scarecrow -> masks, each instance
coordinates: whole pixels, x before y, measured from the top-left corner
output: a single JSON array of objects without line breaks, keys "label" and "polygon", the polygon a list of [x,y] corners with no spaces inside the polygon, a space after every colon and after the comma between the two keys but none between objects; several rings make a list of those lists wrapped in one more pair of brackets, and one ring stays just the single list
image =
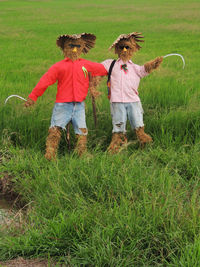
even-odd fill
[{"label": "scarecrow", "polygon": [[143,113],[142,105],[139,97],[138,90],[140,79],[144,77],[159,67],[164,57],[158,57],[146,63],[142,66],[137,65],[132,62],[131,59],[134,53],[142,47],[137,42],[143,42],[141,33],[135,32],[128,34],[121,34],[114,42],[109,49],[115,48],[115,52],[118,56],[118,60],[108,59],[102,62],[102,63],[108,72],[108,95],[110,102],[112,121],[113,126],[111,142],[107,150],[112,153],[117,153],[120,149],[120,147],[127,143],[126,128],[127,116],[132,129],[134,130],[142,148],[145,144],[153,142],[151,136],[144,132]]},{"label": "scarecrow", "polygon": [[[51,160],[56,158],[57,151],[61,137],[62,130],[65,130],[66,126],[71,120],[77,139],[77,143],[75,149],[80,156],[87,151],[86,144],[87,146],[87,133],[88,133],[85,116],[85,105],[84,101],[87,95],[89,86],[89,74],[92,76],[100,76],[107,75],[107,71],[102,64],[80,58],[81,53],[87,54],[90,49],[94,47],[96,38],[95,34],[85,33],[80,33],[82,34],[64,35],[59,36],[56,42],[57,46],[60,47],[64,55],[64,60],[59,61],[49,68],[49,70],[43,75],[38,83],[32,91],[24,105],[28,107],[32,105],[36,102],[38,97],[42,95],[49,86],[57,82],[57,92],[56,99],[51,119],[51,123],[46,141],[46,149],[45,158]],[[98,95],[98,92],[91,88],[91,93],[94,97]]]}]

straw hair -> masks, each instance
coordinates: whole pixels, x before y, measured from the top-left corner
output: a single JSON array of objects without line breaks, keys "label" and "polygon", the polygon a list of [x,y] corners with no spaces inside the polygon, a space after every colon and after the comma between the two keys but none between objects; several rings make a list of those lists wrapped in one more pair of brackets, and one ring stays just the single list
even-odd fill
[{"label": "straw hair", "polygon": [[139,49],[142,47],[136,42],[143,42],[145,41],[140,39],[144,38],[141,34],[143,33],[133,32],[132,33],[126,34],[121,34],[114,42],[109,48],[109,50],[110,50],[114,47],[120,42],[118,41],[124,40],[128,40],[133,38],[136,43],[137,47],[137,49]]},{"label": "straw hair", "polygon": [[89,52],[89,50],[95,46],[96,36],[94,34],[86,33],[80,33],[82,34],[78,34],[68,35],[69,34],[61,35],[59,36],[56,41],[57,46],[59,46],[62,50],[64,49],[64,45],[65,41],[69,40],[73,40],[82,39],[84,42],[84,47],[82,52],[85,54]]}]

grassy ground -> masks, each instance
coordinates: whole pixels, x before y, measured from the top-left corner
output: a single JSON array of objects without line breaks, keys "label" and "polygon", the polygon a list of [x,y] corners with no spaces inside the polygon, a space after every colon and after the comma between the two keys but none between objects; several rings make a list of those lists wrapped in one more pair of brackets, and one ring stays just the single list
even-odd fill
[{"label": "grassy ground", "polygon": [[[0,260],[7,260],[20,256],[27,258],[53,258],[71,266],[200,266],[200,203],[199,198],[200,188],[199,175],[200,157],[200,127],[199,44],[199,11],[200,1],[172,0],[165,2],[157,0],[126,1],[114,0],[81,1],[44,1],[0,1],[0,49],[1,57],[0,86],[1,90],[0,103],[1,160],[0,171],[2,178],[6,175],[12,178],[14,188],[21,196],[28,208],[26,217],[20,220],[20,225],[2,228],[0,243]],[[93,157],[80,159],[68,150],[64,138],[61,143],[58,162],[47,162],[43,157],[46,138],[57,87],[52,85],[38,101],[36,107],[26,111],[22,106],[22,101],[11,98],[5,107],[4,101],[7,96],[16,93],[26,98],[43,73],[54,63],[62,59],[62,54],[55,45],[55,40],[59,34],[89,32],[96,34],[97,38],[96,46],[85,58],[99,62],[107,58],[115,58],[114,54],[106,50],[121,33],[128,33],[134,31],[143,32],[146,41],[133,59],[134,63],[141,64],[156,57],[170,53],[181,53],[185,58],[186,66],[183,71],[181,59],[177,57],[166,58],[160,69],[142,80],[140,86],[140,95],[145,113],[144,118],[147,132],[154,138],[154,145],[140,151],[133,132],[128,124],[129,147],[118,155],[110,156],[105,152],[110,141],[112,127],[104,80],[100,88],[103,93],[102,98],[97,102],[98,118],[98,128],[94,129],[91,100],[87,99],[87,122],[89,130],[88,147]],[[74,144],[74,134],[71,128],[72,148]]]}]

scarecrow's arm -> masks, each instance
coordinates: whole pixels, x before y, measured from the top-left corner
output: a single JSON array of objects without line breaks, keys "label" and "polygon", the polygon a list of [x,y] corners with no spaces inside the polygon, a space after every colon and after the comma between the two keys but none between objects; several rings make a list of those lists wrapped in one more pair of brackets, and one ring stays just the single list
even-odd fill
[{"label": "scarecrow's arm", "polygon": [[25,103],[25,107],[28,107],[32,105],[36,102],[38,97],[42,95],[49,86],[53,84],[57,81],[58,73],[57,68],[55,63],[53,66],[51,66],[49,70],[42,76],[37,84],[30,94],[29,93],[28,99]]},{"label": "scarecrow's arm", "polygon": [[90,96],[96,98],[100,96],[101,95],[103,94],[99,91],[97,89],[102,78],[102,76],[92,76],[89,72],[89,88]]},{"label": "scarecrow's arm", "polygon": [[150,73],[155,69],[157,69],[162,62],[163,61],[163,57],[159,57],[155,58],[155,59],[148,62],[144,64],[145,71],[148,73]]},{"label": "scarecrow's arm", "polygon": [[93,113],[94,117],[95,129],[97,125],[96,105],[95,100],[95,99],[101,95],[102,93],[97,90],[97,88],[99,84],[102,77],[100,76],[92,76],[90,72],[89,73],[89,90],[92,101]]},{"label": "scarecrow's arm", "polygon": [[101,78],[101,76],[103,76],[107,75],[107,71],[105,67],[102,64],[94,62],[87,61],[87,68],[89,75],[89,90],[91,97],[96,98],[101,95],[101,92],[98,91],[97,88],[100,82]]}]

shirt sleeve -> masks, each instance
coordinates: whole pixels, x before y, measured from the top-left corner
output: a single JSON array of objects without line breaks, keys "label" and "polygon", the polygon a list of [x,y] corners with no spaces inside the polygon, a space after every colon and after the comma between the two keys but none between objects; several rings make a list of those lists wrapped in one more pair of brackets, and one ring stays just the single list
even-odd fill
[{"label": "shirt sleeve", "polygon": [[56,65],[53,65],[40,79],[36,86],[34,88],[29,96],[32,100],[37,101],[37,98],[43,94],[48,87],[56,82],[58,77],[58,73]]},{"label": "shirt sleeve", "polygon": [[114,59],[108,59],[100,63],[102,64],[103,64],[103,65],[107,71],[108,73],[109,71],[109,69],[111,64],[113,60]]},{"label": "shirt sleeve", "polygon": [[149,73],[145,71],[145,69],[144,65],[142,66],[134,64],[134,67],[137,74],[140,78],[142,78],[148,75]]},{"label": "shirt sleeve", "polygon": [[89,62],[88,61],[89,65],[88,71],[91,72],[92,76],[104,76],[108,74],[107,71],[104,66],[100,63],[93,62]]}]

